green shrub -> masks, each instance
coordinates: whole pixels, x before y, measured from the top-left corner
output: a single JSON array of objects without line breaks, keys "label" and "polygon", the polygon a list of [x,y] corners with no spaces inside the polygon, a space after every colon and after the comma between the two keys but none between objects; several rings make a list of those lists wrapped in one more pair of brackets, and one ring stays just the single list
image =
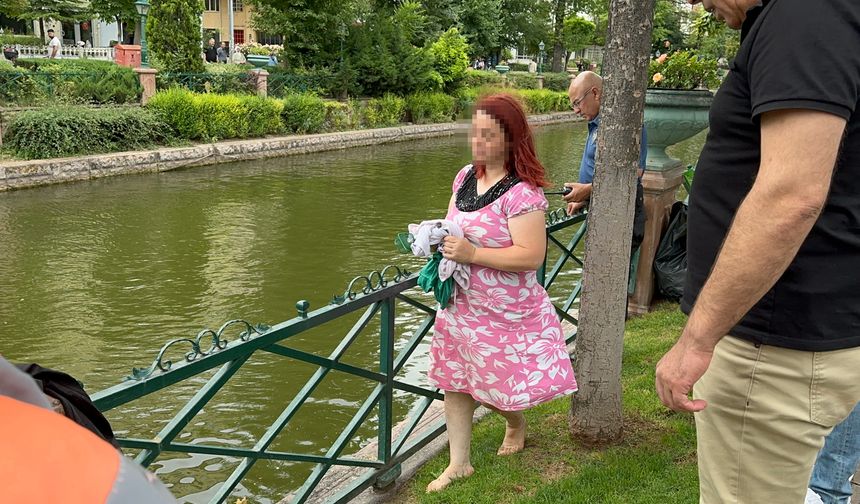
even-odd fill
[{"label": "green shrub", "polygon": [[164,91],[160,91],[153,96],[147,104],[148,108],[158,113],[161,118],[173,131],[180,138],[191,140],[202,139],[206,131],[205,120],[202,116],[194,93],[180,88],[175,88]]},{"label": "green shrub", "polygon": [[241,96],[240,100],[248,118],[249,124],[248,136],[253,137],[264,136],[270,134],[276,134],[283,131],[283,124],[281,120],[281,116],[283,108],[283,103],[274,99],[263,98],[258,96]]},{"label": "green shrub", "polygon": [[41,159],[86,154],[132,150],[150,147],[165,142],[165,126],[157,115],[148,110],[139,108],[105,108],[97,109],[74,106],[53,106],[37,110],[25,111],[14,116],[5,137],[6,145],[16,156],[27,159]]},{"label": "green shrub", "polygon": [[451,28],[429,47],[434,59],[434,67],[442,79],[445,92],[452,92],[460,87],[469,67],[469,46],[465,39],[456,28]]},{"label": "green shrub", "polygon": [[503,79],[502,75],[495,71],[473,70],[471,69],[466,72],[464,79],[464,85],[467,87],[474,88],[491,85],[500,85],[503,83]]},{"label": "green shrub", "polygon": [[325,123],[327,111],[324,100],[313,94],[306,93],[302,94],[292,94],[288,95],[283,99],[282,120],[287,131],[300,134],[309,133],[317,133],[321,131]]},{"label": "green shrub", "polygon": [[418,124],[450,122],[455,116],[455,101],[454,97],[441,93],[417,93],[406,97],[406,104],[411,122]]},{"label": "green shrub", "polygon": [[532,114],[543,114],[566,111],[570,110],[569,98],[566,93],[544,89],[540,90],[521,90],[517,93],[521,98],[526,107],[528,112]]},{"label": "green shrub", "polygon": [[512,72],[507,73],[507,79],[512,86],[518,89],[537,89],[538,82],[537,75],[526,72]]},{"label": "green shrub", "polygon": [[571,81],[571,77],[569,73],[565,72],[552,73],[552,72],[543,73],[544,77],[544,88],[553,91],[562,91],[567,92]]},{"label": "green shrub", "polygon": [[151,3],[146,29],[149,50],[167,72],[178,73],[184,72],[199,73],[203,71],[203,62],[200,56],[201,50],[201,39],[200,20],[203,13],[203,3],[198,0],[161,0]]},{"label": "green shrub", "polygon": [[237,72],[213,72],[191,73],[179,73],[159,72],[156,77],[157,89],[168,89],[174,87],[181,87],[197,93],[221,93],[256,94],[256,74],[244,71]]},{"label": "green shrub", "polygon": [[359,114],[355,113],[356,109],[352,102],[346,103],[335,101],[324,101],[325,112],[324,129],[327,131],[341,131],[359,128]]},{"label": "green shrub", "polygon": [[511,72],[529,72],[529,65],[524,63],[511,63],[507,66],[509,66]]},{"label": "green shrub", "polygon": [[0,46],[13,45],[36,46],[42,46],[45,44],[44,40],[39,37],[26,35],[4,34],[0,34]]},{"label": "green shrub", "polygon": [[201,94],[195,96],[200,116],[203,120],[204,132],[204,138],[214,141],[225,139],[249,137],[250,124],[248,115],[239,96],[235,95]]},{"label": "green shrub", "polygon": [[[5,101],[16,102],[21,105],[48,104],[59,102],[89,104],[117,104],[137,102],[142,94],[138,77],[131,68],[123,67],[107,61],[89,60],[64,60],[30,59],[18,61],[21,68],[14,70],[20,74],[14,78],[7,74],[5,78],[22,81],[23,89],[15,92],[17,99],[11,100],[8,95],[0,98]],[[0,82],[0,94],[4,94],[3,86]]]},{"label": "green shrub", "polygon": [[173,88],[156,94],[146,106],[157,113],[179,138],[191,140],[214,140],[253,137],[279,133],[284,129],[281,121],[282,103],[277,100],[245,95],[196,94],[180,88]]},{"label": "green shrub", "polygon": [[369,100],[362,109],[362,118],[365,126],[369,128],[389,127],[400,124],[403,120],[406,107],[406,100],[388,93],[381,98]]}]

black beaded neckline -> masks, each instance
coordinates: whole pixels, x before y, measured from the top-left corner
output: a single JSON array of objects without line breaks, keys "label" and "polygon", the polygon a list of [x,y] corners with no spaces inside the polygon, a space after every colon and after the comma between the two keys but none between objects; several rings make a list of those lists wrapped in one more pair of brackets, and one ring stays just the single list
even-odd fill
[{"label": "black beaded neckline", "polygon": [[474,168],[472,167],[467,174],[465,179],[457,190],[455,203],[458,210],[465,212],[473,212],[485,207],[495,201],[515,185],[520,182],[520,179],[514,175],[508,174],[481,195],[477,195],[477,178],[475,177]]}]

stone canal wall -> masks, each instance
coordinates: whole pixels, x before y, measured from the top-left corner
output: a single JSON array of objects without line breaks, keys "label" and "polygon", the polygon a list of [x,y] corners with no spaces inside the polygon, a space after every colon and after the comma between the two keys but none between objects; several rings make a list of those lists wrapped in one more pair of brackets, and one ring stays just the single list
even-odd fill
[{"label": "stone canal wall", "polygon": [[[0,162],[0,192],[65,182],[87,180],[109,176],[157,172],[236,161],[243,161],[350,148],[419,139],[449,136],[466,129],[466,123],[446,123],[427,125],[406,125],[398,127],[311,135],[273,137],[203,144],[186,147],[96,155],[81,157],[44,160]],[[580,120],[571,112],[534,116],[528,118],[533,125],[553,124]]]}]

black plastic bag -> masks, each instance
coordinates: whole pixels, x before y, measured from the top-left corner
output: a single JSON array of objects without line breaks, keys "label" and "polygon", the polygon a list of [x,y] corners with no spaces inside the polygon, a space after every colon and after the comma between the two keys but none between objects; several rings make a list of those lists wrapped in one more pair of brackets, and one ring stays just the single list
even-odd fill
[{"label": "black plastic bag", "polygon": [[679,201],[673,204],[670,216],[669,224],[659,244],[654,261],[654,269],[658,291],[664,296],[671,299],[678,300],[682,297],[687,266],[687,203]]}]

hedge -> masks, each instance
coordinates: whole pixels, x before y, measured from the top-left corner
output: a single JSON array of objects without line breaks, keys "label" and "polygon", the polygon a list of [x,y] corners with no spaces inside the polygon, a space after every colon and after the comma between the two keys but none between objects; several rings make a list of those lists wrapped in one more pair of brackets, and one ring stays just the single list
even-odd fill
[{"label": "hedge", "polygon": [[138,77],[131,68],[119,66],[111,62],[92,60],[68,60],[22,59],[17,68],[0,67],[0,104],[27,105],[54,104],[58,102],[76,104],[116,104],[131,103],[139,101],[141,90]]},{"label": "hedge", "polygon": [[168,140],[165,134],[166,127],[159,117],[151,111],[139,108],[106,108],[96,109],[78,106],[55,106],[37,110],[25,111],[15,115],[4,138],[6,146],[19,157],[26,159],[41,159],[79,155],[143,149],[162,144]]},{"label": "hedge", "polygon": [[282,101],[283,105],[281,117],[287,131],[301,134],[318,133],[322,131],[326,121],[327,111],[324,100],[317,96],[309,93],[301,94],[288,94]]},{"label": "hedge", "polygon": [[457,112],[456,108],[456,101],[454,97],[441,93],[417,93],[406,97],[406,105],[409,117],[412,123],[419,124],[451,122],[455,117]]},{"label": "hedge", "polygon": [[261,98],[253,95],[238,95],[198,94],[179,88],[175,88],[157,93],[146,106],[157,113],[179,138],[190,140],[216,140],[238,138],[258,137],[282,132],[281,114],[283,109],[283,104],[277,100]]}]

